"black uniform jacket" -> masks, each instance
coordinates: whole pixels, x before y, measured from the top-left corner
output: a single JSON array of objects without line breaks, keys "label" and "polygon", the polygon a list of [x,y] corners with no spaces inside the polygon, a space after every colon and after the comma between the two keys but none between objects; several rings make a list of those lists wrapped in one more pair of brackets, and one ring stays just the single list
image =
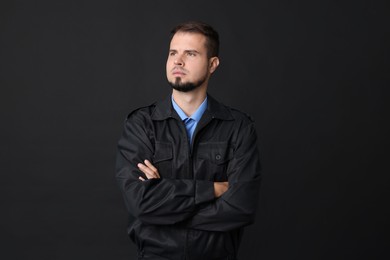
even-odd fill
[{"label": "black uniform jacket", "polygon": [[[139,259],[200,259],[204,260],[223,259],[236,259],[243,227],[253,222],[255,214],[260,184],[260,165],[254,124],[248,116],[238,111],[224,106],[208,95],[208,107],[198,124],[193,137],[192,146],[189,143],[185,126],[172,106],[170,96],[164,100],[136,110],[129,114],[125,122],[123,134],[118,143],[118,151],[116,167],[116,177],[130,215],[128,232],[130,237],[137,245]],[[139,180],[139,176],[146,177],[137,167],[137,163],[143,162],[147,158],[158,168],[161,179]],[[222,182],[229,181],[229,188],[220,198],[215,199],[213,182]]]}]

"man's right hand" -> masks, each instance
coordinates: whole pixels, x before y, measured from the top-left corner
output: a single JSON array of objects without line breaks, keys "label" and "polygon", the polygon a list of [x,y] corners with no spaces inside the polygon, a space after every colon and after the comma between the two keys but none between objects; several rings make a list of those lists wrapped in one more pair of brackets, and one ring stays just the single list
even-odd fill
[{"label": "man's right hand", "polygon": [[214,193],[216,198],[218,198],[224,193],[228,190],[228,182],[214,182]]}]

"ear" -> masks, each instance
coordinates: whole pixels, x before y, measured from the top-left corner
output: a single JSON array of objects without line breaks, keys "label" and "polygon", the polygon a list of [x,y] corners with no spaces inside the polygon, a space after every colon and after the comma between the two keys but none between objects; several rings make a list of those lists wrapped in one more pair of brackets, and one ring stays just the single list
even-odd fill
[{"label": "ear", "polygon": [[219,65],[219,58],[217,57],[211,57],[209,61],[209,64],[210,74],[214,72],[217,68]]}]

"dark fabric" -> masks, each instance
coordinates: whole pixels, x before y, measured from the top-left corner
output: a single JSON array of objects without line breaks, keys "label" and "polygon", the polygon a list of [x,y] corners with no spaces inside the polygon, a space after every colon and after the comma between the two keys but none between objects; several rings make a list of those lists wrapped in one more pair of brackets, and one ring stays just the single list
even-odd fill
[{"label": "dark fabric", "polygon": [[[174,110],[169,97],[164,100],[136,110],[129,114],[125,121],[123,134],[118,143],[118,151],[116,167],[116,177],[129,213],[129,235],[138,247],[140,259],[235,259],[244,227],[254,222],[260,184],[260,159],[258,154],[256,133],[253,121],[245,114],[237,110],[224,106],[208,95],[208,107],[197,126],[191,145],[188,141],[185,125]],[[138,169],[137,163],[149,159],[158,169],[161,179],[139,180],[138,176],[147,177]],[[218,199],[214,199],[214,182],[229,181],[229,189]]]}]

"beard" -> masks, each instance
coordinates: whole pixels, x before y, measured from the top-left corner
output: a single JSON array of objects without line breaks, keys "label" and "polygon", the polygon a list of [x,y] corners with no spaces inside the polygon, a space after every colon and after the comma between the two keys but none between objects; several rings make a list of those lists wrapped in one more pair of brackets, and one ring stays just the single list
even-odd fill
[{"label": "beard", "polygon": [[183,83],[180,77],[176,77],[174,82],[170,81],[168,81],[172,88],[178,91],[183,92],[189,92],[199,87],[206,81],[206,77],[202,78],[203,79],[196,81],[198,82],[189,82]]}]

